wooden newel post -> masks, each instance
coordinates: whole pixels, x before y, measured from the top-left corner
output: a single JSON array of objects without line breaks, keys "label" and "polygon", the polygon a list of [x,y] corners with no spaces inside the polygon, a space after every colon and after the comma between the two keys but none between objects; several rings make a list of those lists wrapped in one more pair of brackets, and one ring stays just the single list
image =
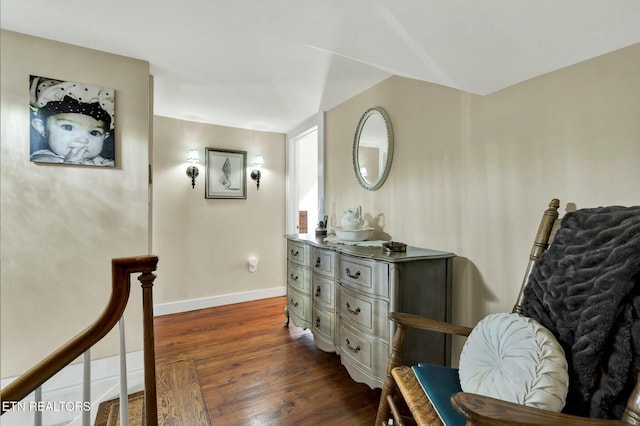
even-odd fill
[{"label": "wooden newel post", "polygon": [[156,275],[149,272],[144,272],[137,278],[141,283],[143,300],[143,304],[144,356],[144,384],[145,388],[144,397],[144,414],[145,426],[157,426],[158,422],[157,415],[157,403],[156,380],[154,330],[153,299],[152,288]]}]

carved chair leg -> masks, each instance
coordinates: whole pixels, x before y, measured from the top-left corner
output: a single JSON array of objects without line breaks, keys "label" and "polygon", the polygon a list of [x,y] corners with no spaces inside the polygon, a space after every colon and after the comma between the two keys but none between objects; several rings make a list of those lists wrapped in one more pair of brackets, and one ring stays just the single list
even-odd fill
[{"label": "carved chair leg", "polygon": [[391,373],[394,368],[401,365],[401,361],[403,348],[404,338],[406,327],[402,325],[398,324],[392,343],[392,352],[390,356],[387,368],[387,375],[383,386],[375,424],[378,426],[382,425],[386,425],[390,416],[390,408],[387,399],[390,396],[394,396],[397,390],[397,387],[394,379]]},{"label": "carved chair leg", "polygon": [[288,327],[290,322],[290,317],[288,309],[288,305],[285,305],[283,312],[286,318],[284,325],[284,327]]},{"label": "carved chair leg", "polygon": [[393,424],[395,426],[405,426],[404,420],[398,409],[397,410],[396,402],[392,396],[389,396],[387,399],[394,421]]}]

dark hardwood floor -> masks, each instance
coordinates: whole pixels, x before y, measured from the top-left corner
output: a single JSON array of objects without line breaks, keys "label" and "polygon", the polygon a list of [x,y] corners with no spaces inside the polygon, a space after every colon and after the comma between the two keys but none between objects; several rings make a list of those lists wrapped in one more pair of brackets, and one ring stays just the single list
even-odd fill
[{"label": "dark hardwood floor", "polygon": [[283,312],[286,300],[282,297],[268,299],[158,317],[155,320],[156,358],[157,365],[183,360],[193,360],[212,425],[373,425],[381,392],[352,380],[336,354],[323,352],[315,346],[312,334],[291,324],[288,328],[283,326],[285,319]]}]

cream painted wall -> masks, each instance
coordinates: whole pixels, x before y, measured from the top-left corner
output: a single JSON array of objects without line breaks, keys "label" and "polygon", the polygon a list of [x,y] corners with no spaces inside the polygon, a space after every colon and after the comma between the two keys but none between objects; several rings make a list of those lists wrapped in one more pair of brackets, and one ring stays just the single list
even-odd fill
[{"label": "cream painted wall", "polygon": [[[578,208],[612,204],[633,205],[640,203],[640,119],[640,45],[635,45],[528,81],[487,96],[477,96],[444,87],[398,77],[392,77],[331,110],[326,115],[327,154],[326,195],[331,225],[336,225],[344,208],[360,204],[370,224],[378,226],[377,234],[413,245],[455,252],[453,284],[453,321],[471,326],[488,313],[510,310],[516,298],[541,214],[553,197],[560,198],[563,211],[567,203],[574,203]],[[361,114],[370,106],[381,106],[389,113],[394,129],[395,150],[391,172],[385,185],[376,192],[364,191],[356,181],[351,163],[352,136]],[[453,363],[457,362],[461,341],[455,341]]]},{"label": "cream painted wall", "polygon": [[[172,119],[155,116],[154,120],[153,155],[153,198],[152,251],[159,256],[163,269],[155,282],[154,299],[155,304],[169,303],[278,288],[283,295],[286,281],[285,212],[285,134],[254,131]],[[247,199],[204,199],[205,171],[205,147],[247,151]],[[195,190],[186,174],[186,157],[190,149],[198,149],[201,162]],[[265,162],[259,191],[249,175],[256,154],[262,154]],[[258,258],[258,271],[249,273],[247,263],[250,256]]]},{"label": "cream painted wall", "polygon": [[[148,153],[150,124],[149,64],[144,61],[118,56],[2,30],[0,35],[1,71],[1,128],[0,211],[1,219],[0,252],[1,326],[0,375],[4,378],[23,372],[95,320],[106,304],[111,289],[111,258],[148,254]],[[116,133],[117,167],[103,168],[35,164],[29,161],[29,130],[28,83],[31,74],[116,88]],[[139,286],[134,286],[127,313],[128,349],[134,351],[142,347],[140,324],[141,300]],[[105,342],[97,345],[91,354],[96,358],[118,353],[113,333]]]}]

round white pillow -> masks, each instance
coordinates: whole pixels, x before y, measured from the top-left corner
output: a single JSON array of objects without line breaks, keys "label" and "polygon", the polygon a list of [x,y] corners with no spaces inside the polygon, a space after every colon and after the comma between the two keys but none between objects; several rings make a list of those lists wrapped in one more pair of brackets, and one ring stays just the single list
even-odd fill
[{"label": "round white pillow", "polygon": [[487,316],[475,326],[464,345],[459,362],[459,376],[462,390],[520,404],[558,412],[564,407],[569,383],[567,363],[563,349],[551,332],[536,321],[518,314],[500,313]]}]

